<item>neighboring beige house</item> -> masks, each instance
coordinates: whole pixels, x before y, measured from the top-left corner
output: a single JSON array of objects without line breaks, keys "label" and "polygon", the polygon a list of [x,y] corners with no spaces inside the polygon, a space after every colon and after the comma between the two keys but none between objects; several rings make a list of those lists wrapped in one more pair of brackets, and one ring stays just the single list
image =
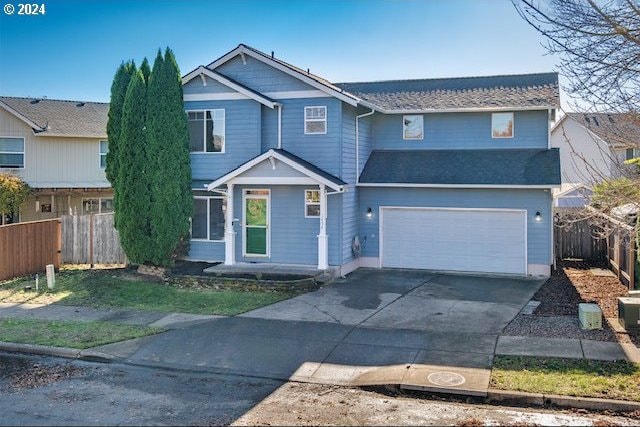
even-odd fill
[{"label": "neighboring beige house", "polygon": [[560,149],[560,156],[562,176],[562,187],[554,190],[555,206],[566,207],[578,207],[584,205],[590,194],[590,188],[594,183],[610,177],[620,176],[625,168],[624,160],[640,156],[640,125],[627,115],[621,114],[593,113],[566,113],[554,126],[551,131],[551,147]]},{"label": "neighboring beige house", "polygon": [[105,213],[113,210],[113,194],[105,175],[106,153],[108,149],[106,130],[107,117],[109,105],[105,103],[10,97],[0,97],[0,172],[15,173],[33,188],[34,192],[20,209],[19,215],[0,215],[0,223],[32,221],[59,217],[64,214]]}]

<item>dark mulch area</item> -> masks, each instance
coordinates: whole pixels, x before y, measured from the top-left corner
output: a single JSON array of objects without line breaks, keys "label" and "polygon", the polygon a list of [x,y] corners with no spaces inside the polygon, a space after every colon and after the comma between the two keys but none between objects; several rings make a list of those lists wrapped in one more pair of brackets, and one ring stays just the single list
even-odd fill
[{"label": "dark mulch area", "polygon": [[37,363],[25,358],[9,357],[0,355],[0,380],[8,380],[8,386],[12,389],[19,389],[40,387],[60,381],[70,377],[74,377],[81,376],[85,373],[85,369],[73,366],[68,364],[51,363],[43,359],[42,363]]},{"label": "dark mulch area", "polygon": [[579,303],[597,303],[601,308],[605,317],[610,318],[617,318],[617,297],[626,295],[628,289],[615,277],[605,277],[592,275],[591,268],[608,268],[602,265],[596,265],[582,261],[569,261],[565,260],[559,263],[551,278],[538,290],[533,299],[542,302],[535,311],[536,315],[550,316],[577,315]]},{"label": "dark mulch area", "polygon": [[221,263],[196,262],[180,260],[176,260],[175,265],[171,269],[171,274],[175,275],[196,276],[204,276],[203,270],[209,267],[214,266]]},{"label": "dark mulch area", "polygon": [[[541,303],[534,312],[534,316],[578,316],[578,303],[595,303],[599,305],[605,318],[618,318],[617,298],[627,295],[628,288],[615,277],[610,277],[594,275],[591,269],[596,268],[608,269],[606,265],[600,265],[583,261],[574,261],[564,260],[559,262],[556,269],[549,280],[537,291],[533,298]],[[607,331],[609,328],[605,321],[603,332],[617,335],[617,341],[640,343],[640,337],[638,333],[622,334],[617,334],[613,331]]]}]

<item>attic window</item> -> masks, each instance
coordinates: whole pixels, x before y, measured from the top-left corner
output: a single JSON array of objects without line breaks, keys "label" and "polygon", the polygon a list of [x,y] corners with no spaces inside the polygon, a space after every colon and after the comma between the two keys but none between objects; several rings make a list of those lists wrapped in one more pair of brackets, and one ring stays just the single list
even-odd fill
[{"label": "attic window", "polygon": [[508,112],[506,113],[492,113],[491,117],[492,135],[491,133],[492,138],[512,138],[514,135],[514,112]]},{"label": "attic window", "polygon": [[304,134],[327,134],[327,106],[310,106],[304,108]]}]

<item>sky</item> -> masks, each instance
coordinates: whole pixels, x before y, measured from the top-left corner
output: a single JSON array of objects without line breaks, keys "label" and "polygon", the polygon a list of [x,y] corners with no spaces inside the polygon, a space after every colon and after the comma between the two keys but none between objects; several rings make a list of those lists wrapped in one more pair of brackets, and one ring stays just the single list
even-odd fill
[{"label": "sky", "polygon": [[[268,53],[274,51],[277,57],[335,82],[507,74],[557,71],[557,58],[547,55],[542,45],[544,38],[520,18],[510,0],[236,0],[232,1],[194,0],[34,0],[46,6],[44,15],[17,15],[18,0],[0,0],[0,95],[95,101],[108,101],[111,82],[117,66],[124,60],[134,59],[138,65],[145,56],[153,59],[158,48],[172,47],[183,75],[200,65],[208,63],[243,43]],[[6,14],[6,6],[9,2],[16,8],[13,14]]]}]

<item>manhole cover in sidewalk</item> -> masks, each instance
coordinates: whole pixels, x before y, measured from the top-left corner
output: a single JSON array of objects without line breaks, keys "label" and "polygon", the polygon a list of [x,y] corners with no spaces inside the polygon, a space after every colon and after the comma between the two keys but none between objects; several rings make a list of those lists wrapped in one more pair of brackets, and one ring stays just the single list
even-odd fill
[{"label": "manhole cover in sidewalk", "polygon": [[465,383],[465,379],[461,374],[450,372],[441,371],[437,372],[434,372],[428,375],[427,380],[431,383],[440,386],[457,386],[461,385]]}]

